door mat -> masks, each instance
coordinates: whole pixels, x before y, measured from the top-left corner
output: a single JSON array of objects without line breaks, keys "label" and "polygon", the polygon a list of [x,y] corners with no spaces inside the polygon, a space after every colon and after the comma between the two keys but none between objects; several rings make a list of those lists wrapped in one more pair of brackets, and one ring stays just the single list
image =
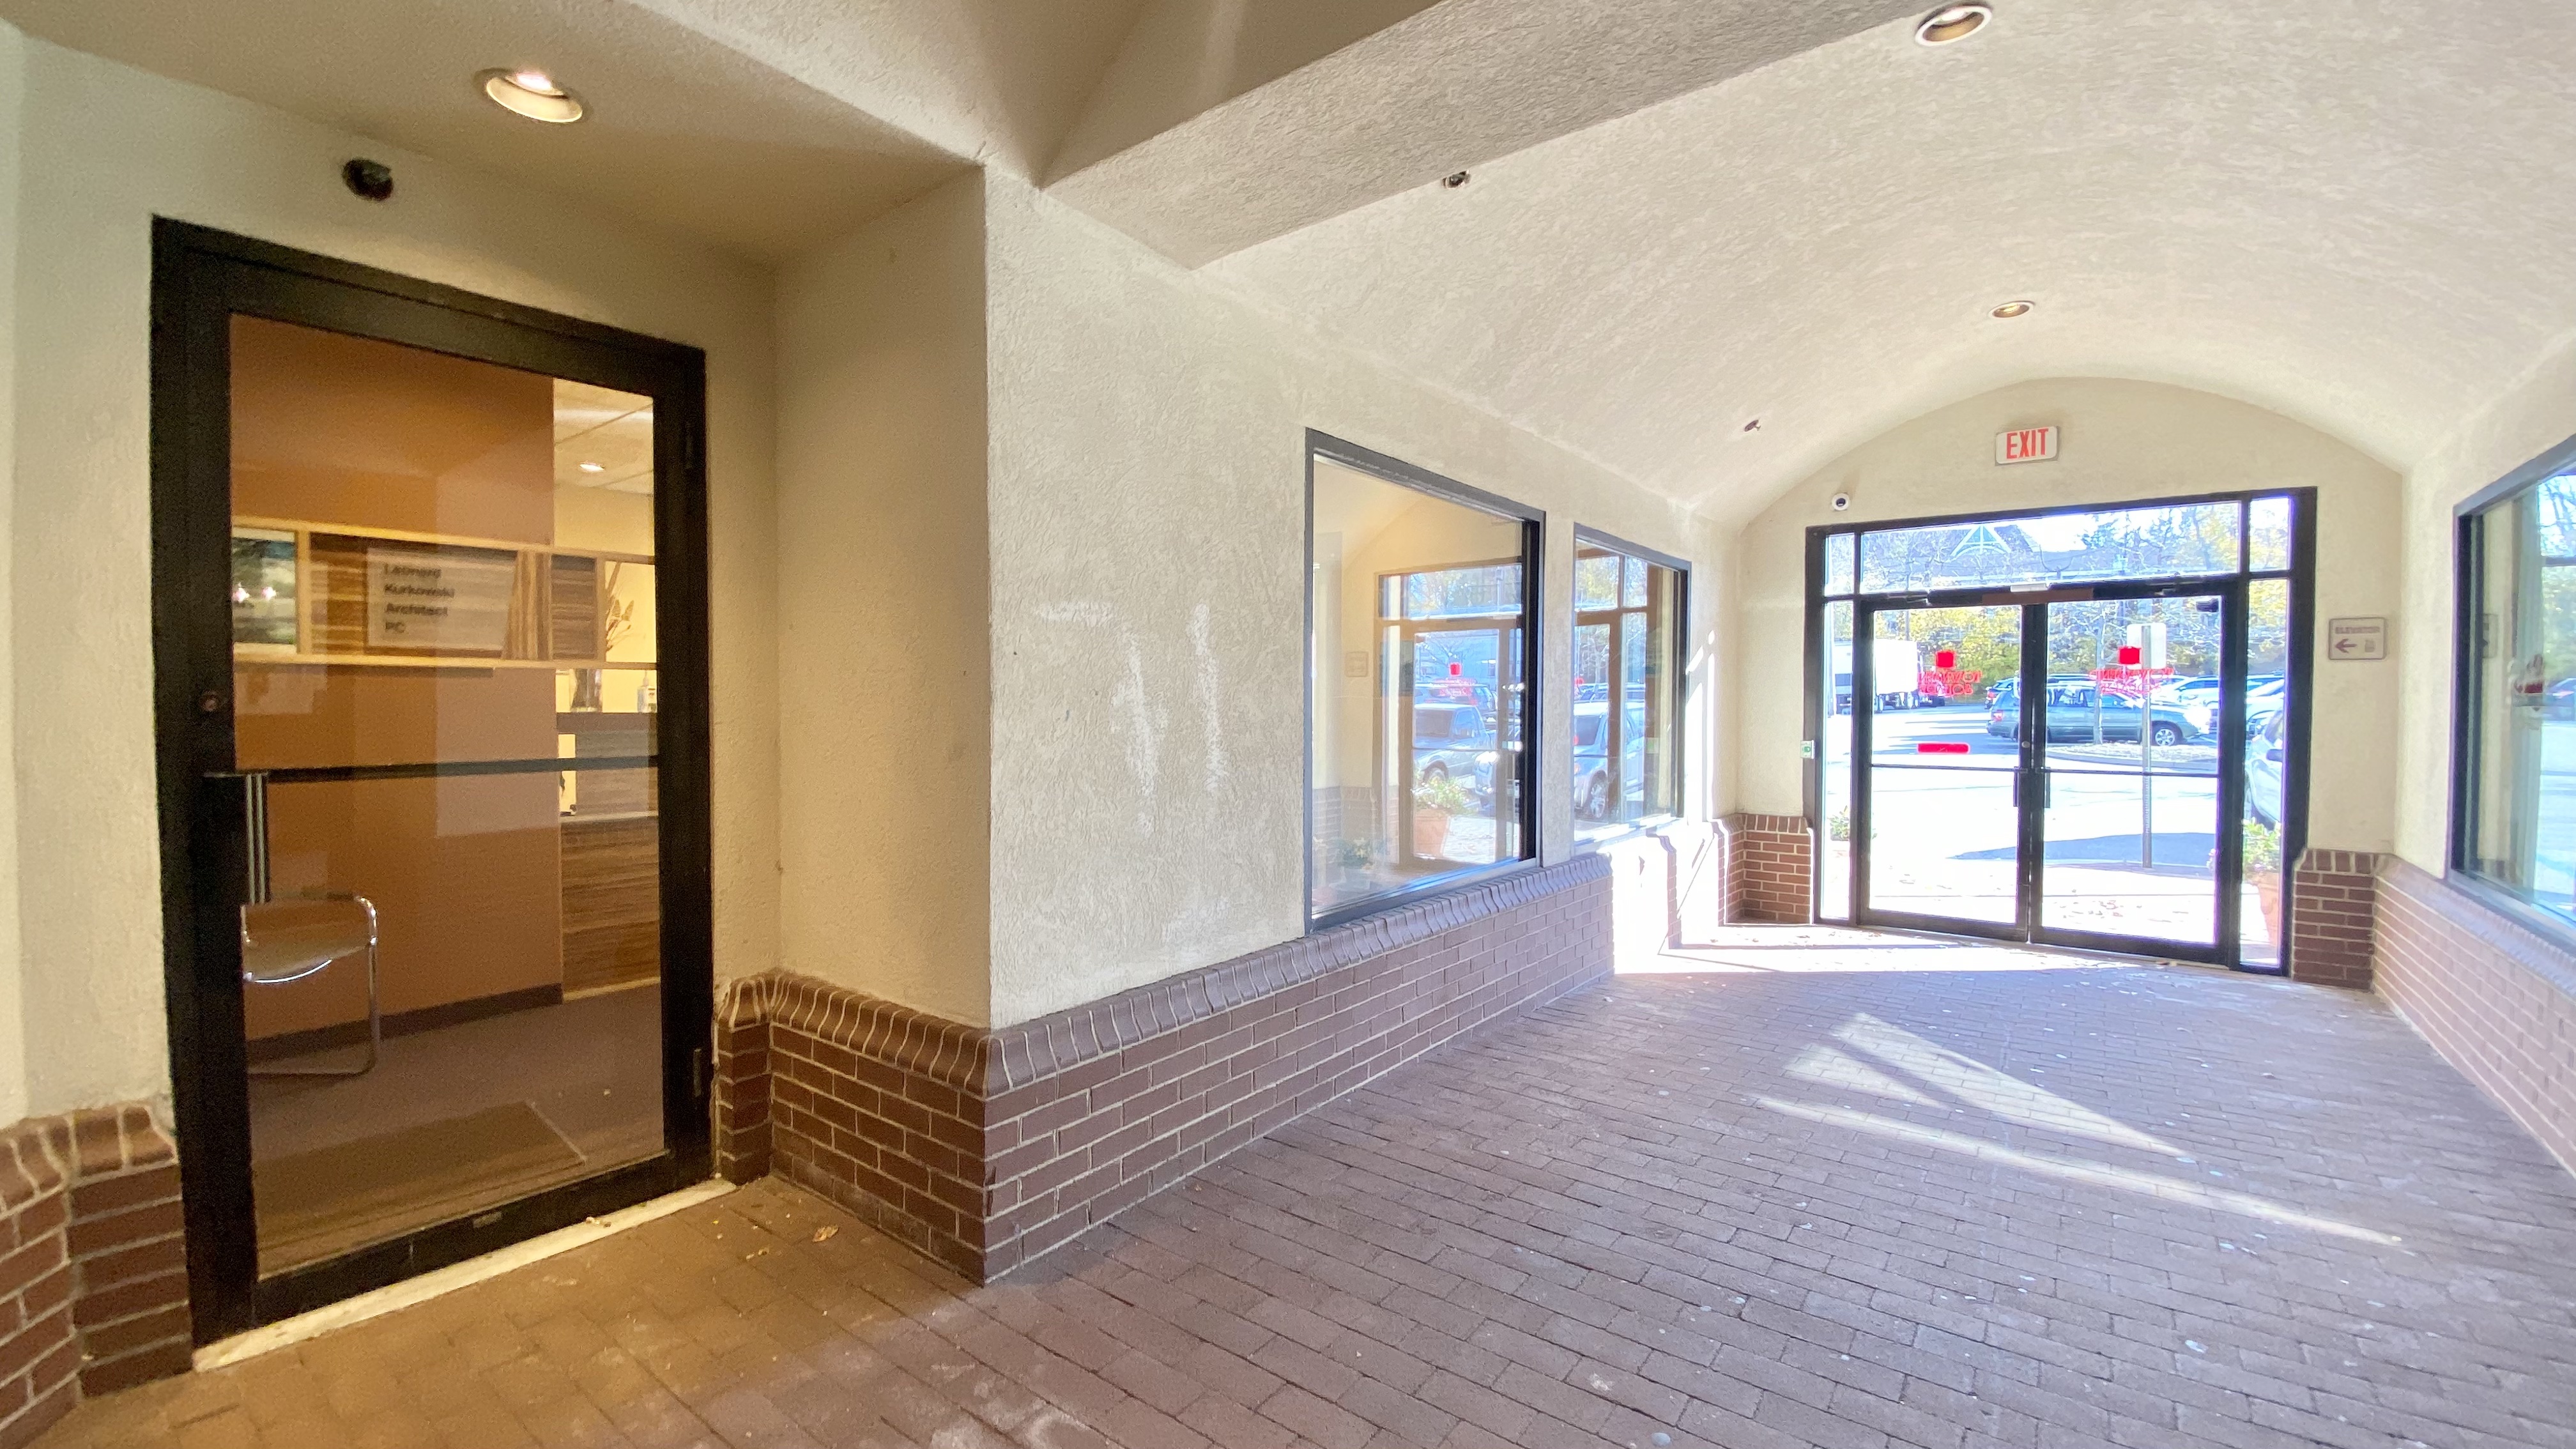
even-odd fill
[{"label": "door mat", "polygon": [[253,1172],[261,1274],[287,1269],[515,1198],[579,1176],[586,1159],[531,1103],[517,1102],[257,1163]]}]

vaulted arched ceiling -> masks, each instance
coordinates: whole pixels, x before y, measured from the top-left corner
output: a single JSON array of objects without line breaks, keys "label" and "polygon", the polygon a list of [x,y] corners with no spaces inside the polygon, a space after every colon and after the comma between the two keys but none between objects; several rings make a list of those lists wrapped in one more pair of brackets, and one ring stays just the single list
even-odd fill
[{"label": "vaulted arched ceiling", "polygon": [[[2576,7],[2554,0],[2427,8],[2352,0],[2004,1],[1987,33],[1938,51],[1916,45],[1900,21],[1477,167],[1464,188],[1419,187],[1216,261],[1207,271],[1722,520],[1749,517],[1793,480],[1896,421],[2009,380],[2065,373],[2138,376],[2224,392],[2312,423],[2401,468],[2576,332]],[[2027,318],[1999,323],[1987,311],[2014,297],[2039,303]]]}]

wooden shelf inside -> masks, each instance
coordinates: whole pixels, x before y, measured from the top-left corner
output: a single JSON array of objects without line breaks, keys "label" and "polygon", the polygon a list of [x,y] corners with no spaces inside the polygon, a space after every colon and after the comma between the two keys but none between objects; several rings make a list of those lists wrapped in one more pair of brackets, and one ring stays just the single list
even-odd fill
[{"label": "wooden shelf inside", "polygon": [[[294,648],[281,637],[236,646],[235,667],[298,667],[460,670],[657,670],[655,661],[599,658],[619,641],[618,599],[635,599],[611,588],[620,565],[651,569],[652,556],[607,550],[241,514],[232,520],[237,535],[292,537],[294,566]],[[482,638],[422,638],[423,650],[384,649],[394,625],[378,630],[371,571],[379,543],[435,559],[437,550],[472,551],[491,561],[469,565],[508,586],[505,624],[497,589],[484,592],[481,618],[492,622]]]}]

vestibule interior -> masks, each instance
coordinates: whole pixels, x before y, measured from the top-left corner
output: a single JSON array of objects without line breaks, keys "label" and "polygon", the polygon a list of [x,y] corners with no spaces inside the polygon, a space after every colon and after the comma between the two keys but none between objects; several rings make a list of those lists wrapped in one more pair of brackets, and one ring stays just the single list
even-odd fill
[{"label": "vestibule interior", "polygon": [[243,929],[252,1140],[263,1272],[287,1268],[659,1151],[662,1141],[652,399],[633,394],[277,321],[236,316],[232,325],[232,580],[237,768],[263,780],[266,880],[250,882]]}]

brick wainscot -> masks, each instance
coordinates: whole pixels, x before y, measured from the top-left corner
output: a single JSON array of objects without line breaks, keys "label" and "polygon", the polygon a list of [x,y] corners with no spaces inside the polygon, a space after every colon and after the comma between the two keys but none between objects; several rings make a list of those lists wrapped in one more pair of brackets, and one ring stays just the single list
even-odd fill
[{"label": "brick wainscot", "polygon": [[739,1182],[773,1171],[818,1192],[980,1282],[1002,1274],[1277,1127],[1476,1027],[1607,976],[1612,960],[1611,863],[1589,854],[1361,920],[1054,1015],[996,1030],[964,1026],[796,974],[768,973],[731,984],[718,1007],[715,1147],[720,1171]]},{"label": "brick wainscot", "polygon": [[190,1335],[177,1158],[170,1140],[140,1104],[21,1121],[0,1135],[0,1323],[0,1449],[24,1445],[69,1410],[76,1399],[184,1371],[190,1366]]}]

